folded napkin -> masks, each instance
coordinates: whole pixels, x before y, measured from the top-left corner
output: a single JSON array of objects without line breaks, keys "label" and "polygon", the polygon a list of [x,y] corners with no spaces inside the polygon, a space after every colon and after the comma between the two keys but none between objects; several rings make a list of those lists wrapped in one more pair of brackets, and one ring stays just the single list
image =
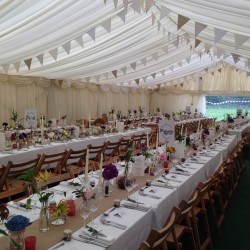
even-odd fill
[{"label": "folded napkin", "polygon": [[14,202],[12,201],[8,203],[7,206],[20,210],[27,212],[31,211],[32,208],[30,208],[26,209],[26,204],[24,203],[18,202]]},{"label": "folded napkin", "polygon": [[153,186],[162,187],[166,188],[171,189],[177,188],[177,186],[174,186],[169,184],[165,182],[161,182],[157,181],[156,182],[152,182],[151,185]]},{"label": "folded napkin", "polygon": [[97,241],[104,243],[108,245],[110,245],[115,241],[115,237],[106,235],[105,233],[105,235],[101,233],[102,234],[98,234],[98,230],[97,233],[89,231],[91,230],[90,226],[89,228],[83,228],[82,231],[82,236],[85,236],[96,240]]},{"label": "folded napkin", "polygon": [[122,204],[122,206],[133,209],[141,211],[145,211],[146,212],[150,210],[151,206],[146,204],[140,204],[135,202],[125,201]]}]

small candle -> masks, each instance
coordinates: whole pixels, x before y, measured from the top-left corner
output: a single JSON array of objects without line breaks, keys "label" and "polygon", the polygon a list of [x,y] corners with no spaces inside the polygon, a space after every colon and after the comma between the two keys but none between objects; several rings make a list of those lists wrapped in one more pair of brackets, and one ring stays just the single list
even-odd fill
[{"label": "small candle", "polygon": [[103,154],[101,154],[101,157],[99,167],[99,184],[101,184],[102,180],[102,172],[103,158]]},{"label": "small candle", "polygon": [[149,143],[148,130],[147,130],[146,134],[147,138],[146,136],[147,142],[147,148],[149,148]]},{"label": "small candle", "polygon": [[61,112],[59,110],[58,118],[58,122],[60,122],[60,114]]},{"label": "small candle", "polygon": [[183,124],[182,122],[181,131],[180,133],[182,136],[183,132]]},{"label": "small candle", "polygon": [[185,133],[185,139],[187,136],[187,128],[186,126]]},{"label": "small candle", "polygon": [[89,156],[89,147],[87,150],[86,156],[85,171],[85,183],[89,182],[88,181],[88,170]]},{"label": "small candle", "polygon": [[91,126],[91,118],[89,113],[89,129]]},{"label": "small candle", "polygon": [[199,131],[200,125],[200,120],[199,120],[198,124],[197,133]]}]

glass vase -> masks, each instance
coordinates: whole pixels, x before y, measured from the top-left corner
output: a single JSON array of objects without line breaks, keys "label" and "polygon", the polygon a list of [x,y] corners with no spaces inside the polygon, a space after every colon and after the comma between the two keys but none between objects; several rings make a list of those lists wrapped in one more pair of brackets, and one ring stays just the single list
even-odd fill
[{"label": "glass vase", "polygon": [[48,201],[42,201],[41,204],[42,205],[41,208],[39,220],[39,230],[42,232],[47,232],[49,230],[50,226],[49,210],[48,207]]},{"label": "glass vase", "polygon": [[103,184],[103,188],[104,196],[107,197],[108,197],[111,191],[111,187],[112,185],[110,181],[106,179],[107,180],[104,180]]},{"label": "glass vase", "polygon": [[9,231],[10,242],[10,246],[9,249],[12,250],[23,250],[25,245],[24,242],[24,238],[25,238],[24,234],[25,230],[24,229],[20,231]]}]

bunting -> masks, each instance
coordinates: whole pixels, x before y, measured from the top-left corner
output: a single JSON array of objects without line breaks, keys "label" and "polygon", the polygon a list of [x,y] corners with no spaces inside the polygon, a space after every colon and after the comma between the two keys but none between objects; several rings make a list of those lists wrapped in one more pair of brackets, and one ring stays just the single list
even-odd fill
[{"label": "bunting", "polygon": [[109,34],[111,31],[111,18],[108,19],[101,24],[101,25]]},{"label": "bunting", "polygon": [[135,79],[136,84],[139,85],[139,83],[140,79]]},{"label": "bunting", "polygon": [[237,34],[234,34],[235,38],[235,47],[237,51],[249,38],[245,36]]},{"label": "bunting", "polygon": [[74,39],[82,48],[84,47],[82,35],[79,36]]},{"label": "bunting", "polygon": [[136,62],[131,63],[130,65],[132,69],[136,70]]},{"label": "bunting", "polygon": [[40,54],[42,55],[39,55],[36,57],[42,66],[43,66],[43,62],[44,54]]},{"label": "bunting", "polygon": [[195,22],[195,37],[197,37],[207,26],[207,25],[197,22]]},{"label": "bunting", "polygon": [[240,56],[236,54],[232,53],[231,54],[232,56],[235,64],[237,64],[239,62],[240,58]]},{"label": "bunting", "polygon": [[29,70],[30,70],[32,59],[31,57],[30,59],[24,60],[24,62],[27,66]]},{"label": "bunting", "polygon": [[71,41],[70,41],[66,43],[62,45],[62,46],[68,55],[70,54],[71,45]]},{"label": "bunting", "polygon": [[215,43],[219,43],[220,41],[224,36],[227,32],[227,31],[216,28],[214,28],[214,41]]},{"label": "bunting", "polygon": [[184,16],[180,15],[178,15],[177,27],[177,31],[178,30],[187,23],[190,19]]},{"label": "bunting", "polygon": [[93,40],[95,41],[95,30],[96,28],[95,27],[90,30],[86,32],[92,39]]},{"label": "bunting", "polygon": [[195,39],[195,49],[201,42],[201,41],[197,39]]},{"label": "bunting", "polygon": [[51,50],[48,52],[56,62],[57,59],[58,51],[58,48],[54,48],[56,49]]},{"label": "bunting", "polygon": [[168,8],[164,6],[161,6],[160,16],[160,20],[169,15],[169,14],[173,11]]},{"label": "bunting", "polygon": [[113,70],[112,73],[117,79],[117,70]]},{"label": "bunting", "polygon": [[15,61],[14,66],[17,72],[19,72],[20,67],[21,63],[22,62],[16,62]]}]

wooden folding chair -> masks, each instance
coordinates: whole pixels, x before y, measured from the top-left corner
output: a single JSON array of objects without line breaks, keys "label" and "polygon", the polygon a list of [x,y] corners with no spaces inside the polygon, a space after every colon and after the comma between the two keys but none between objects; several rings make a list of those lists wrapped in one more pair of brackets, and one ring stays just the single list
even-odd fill
[{"label": "wooden folding chair", "polygon": [[143,250],[152,249],[156,250],[160,249],[167,250],[168,248],[167,249],[166,239],[172,230],[174,226],[177,219],[179,218],[180,214],[180,209],[175,207],[174,207],[170,214],[169,218],[168,219],[163,228],[159,229],[161,230],[152,229],[146,241],[142,242],[138,250]]},{"label": "wooden folding chair", "polygon": [[[198,194],[199,193],[195,192],[191,199],[187,201],[182,201],[179,206],[180,211],[180,215],[174,226],[172,231],[168,236],[166,240],[166,241],[169,246],[174,246],[176,250],[177,249],[182,249],[183,245],[182,240],[184,235],[187,234],[189,235],[191,246],[189,246],[189,249],[192,249],[197,250],[196,243],[194,235],[194,229],[197,230],[197,223],[196,218],[194,212],[194,204],[197,198]],[[191,212],[192,216],[189,216]]]},{"label": "wooden folding chair", "polygon": [[104,152],[103,165],[104,166],[108,164],[116,162],[119,157],[119,148],[123,140],[122,138],[116,142],[109,142],[108,140],[108,144]]}]

